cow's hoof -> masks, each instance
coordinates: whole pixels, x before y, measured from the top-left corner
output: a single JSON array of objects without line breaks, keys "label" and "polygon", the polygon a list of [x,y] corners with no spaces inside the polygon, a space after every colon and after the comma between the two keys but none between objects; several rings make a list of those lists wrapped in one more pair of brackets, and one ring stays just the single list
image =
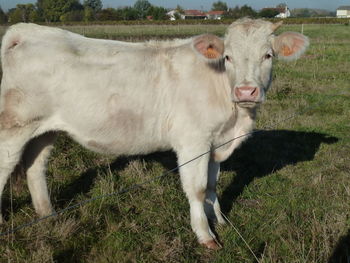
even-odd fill
[{"label": "cow's hoof", "polygon": [[214,250],[218,250],[222,248],[222,245],[215,241],[215,240],[211,240],[206,242],[201,243],[201,245],[202,245],[208,249]]},{"label": "cow's hoof", "polygon": [[218,217],[217,218],[217,223],[222,226],[226,225],[227,222],[226,221],[222,216]]}]

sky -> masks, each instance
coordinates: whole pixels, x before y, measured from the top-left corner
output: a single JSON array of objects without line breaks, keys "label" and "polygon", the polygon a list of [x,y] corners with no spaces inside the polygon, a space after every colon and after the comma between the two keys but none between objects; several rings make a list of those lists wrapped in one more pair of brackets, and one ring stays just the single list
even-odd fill
[{"label": "sky", "polygon": [[[285,0],[241,0],[239,1],[235,0],[220,0],[226,2],[229,7],[233,7],[237,5],[241,6],[246,4],[252,7],[257,10],[266,7],[273,7],[280,3],[286,3],[290,9],[299,8],[305,8],[324,9],[334,11],[340,6],[345,5],[350,5],[350,0],[295,0],[291,1]],[[168,8],[173,8],[179,5],[186,9],[210,10],[213,2],[217,2],[219,0],[148,0],[152,5],[161,6]],[[125,6],[133,6],[136,0],[102,0],[103,6],[104,8],[111,7],[115,8]],[[10,8],[12,8],[21,3],[35,3],[37,0],[0,0],[0,5],[2,9],[6,11]]]}]

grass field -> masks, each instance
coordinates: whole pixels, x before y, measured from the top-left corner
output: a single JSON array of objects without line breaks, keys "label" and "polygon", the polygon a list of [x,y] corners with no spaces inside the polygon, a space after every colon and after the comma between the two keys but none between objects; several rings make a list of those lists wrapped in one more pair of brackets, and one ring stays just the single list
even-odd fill
[{"label": "grass field", "polygon": [[[303,31],[311,40],[310,50],[299,60],[291,63],[275,62],[274,81],[266,102],[259,112],[257,128],[264,130],[252,136],[230,159],[223,163],[221,180],[218,189],[223,211],[231,223],[216,229],[225,246],[216,252],[206,250],[198,245],[189,223],[189,207],[183,192],[176,172],[125,194],[93,202],[7,236],[0,239],[0,262],[256,262],[255,256],[259,262],[318,262],[338,263],[350,261],[350,38],[350,27],[342,25],[305,25]],[[58,210],[87,199],[112,192],[155,177],[176,166],[176,157],[170,152],[127,158],[114,158],[94,154],[83,149],[62,134],[59,138],[49,164],[48,181],[54,208]],[[95,26],[89,27],[73,26],[66,29],[88,36],[133,41],[152,38],[181,37],[210,32],[222,36],[226,26],[199,26]],[[7,222],[0,227],[1,232],[33,220],[36,216],[31,203],[25,180],[12,178],[5,191],[3,210]],[[301,25],[283,27],[281,31],[301,31]],[[289,120],[283,120],[305,109],[309,109]],[[238,230],[246,242],[239,236],[234,227]],[[0,28],[0,34],[4,32],[4,28]]]}]

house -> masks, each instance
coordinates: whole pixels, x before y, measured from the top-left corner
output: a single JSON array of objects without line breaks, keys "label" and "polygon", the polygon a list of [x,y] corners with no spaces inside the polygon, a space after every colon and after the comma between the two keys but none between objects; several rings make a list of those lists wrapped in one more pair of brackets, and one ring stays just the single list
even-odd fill
[{"label": "house", "polygon": [[207,19],[220,20],[222,19],[226,12],[224,11],[210,11],[206,13],[207,17]]},{"label": "house", "polygon": [[288,7],[286,6],[284,7],[270,7],[264,8],[260,11],[263,12],[265,12],[272,15],[274,14],[278,14],[274,16],[277,18],[287,18],[291,16],[291,13]]},{"label": "house", "polygon": [[184,12],[183,13],[179,13],[178,10],[174,9],[175,10],[170,10],[167,14],[170,20],[174,21],[175,20],[178,18],[185,19],[206,19],[221,20],[226,13],[225,11],[210,11],[206,13],[198,10],[184,10]]},{"label": "house", "polygon": [[291,13],[288,7],[286,6],[283,8],[276,8],[276,10],[280,13],[274,17],[278,18],[287,18],[291,16]]},{"label": "house", "polygon": [[184,10],[184,12],[185,13],[181,14],[181,18],[184,19],[207,19],[207,17],[205,13],[201,11],[197,10]]},{"label": "house", "polygon": [[170,10],[169,13],[168,11],[166,15],[169,17],[169,20],[174,21],[175,21],[177,16],[176,14],[178,14],[178,11],[176,9],[172,9],[174,10]]},{"label": "house", "polygon": [[341,7],[337,8],[337,10],[336,14],[337,18],[350,18],[350,6],[339,6]]}]

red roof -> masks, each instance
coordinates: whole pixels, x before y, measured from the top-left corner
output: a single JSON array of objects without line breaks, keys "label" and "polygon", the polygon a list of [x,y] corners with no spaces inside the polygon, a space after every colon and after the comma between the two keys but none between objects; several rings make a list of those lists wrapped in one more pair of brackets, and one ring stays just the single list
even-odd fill
[{"label": "red roof", "polygon": [[225,11],[210,11],[206,13],[209,15],[222,15],[226,13]]},{"label": "red roof", "polygon": [[207,15],[203,12],[198,10],[184,10],[184,14],[190,16],[205,16]]}]

